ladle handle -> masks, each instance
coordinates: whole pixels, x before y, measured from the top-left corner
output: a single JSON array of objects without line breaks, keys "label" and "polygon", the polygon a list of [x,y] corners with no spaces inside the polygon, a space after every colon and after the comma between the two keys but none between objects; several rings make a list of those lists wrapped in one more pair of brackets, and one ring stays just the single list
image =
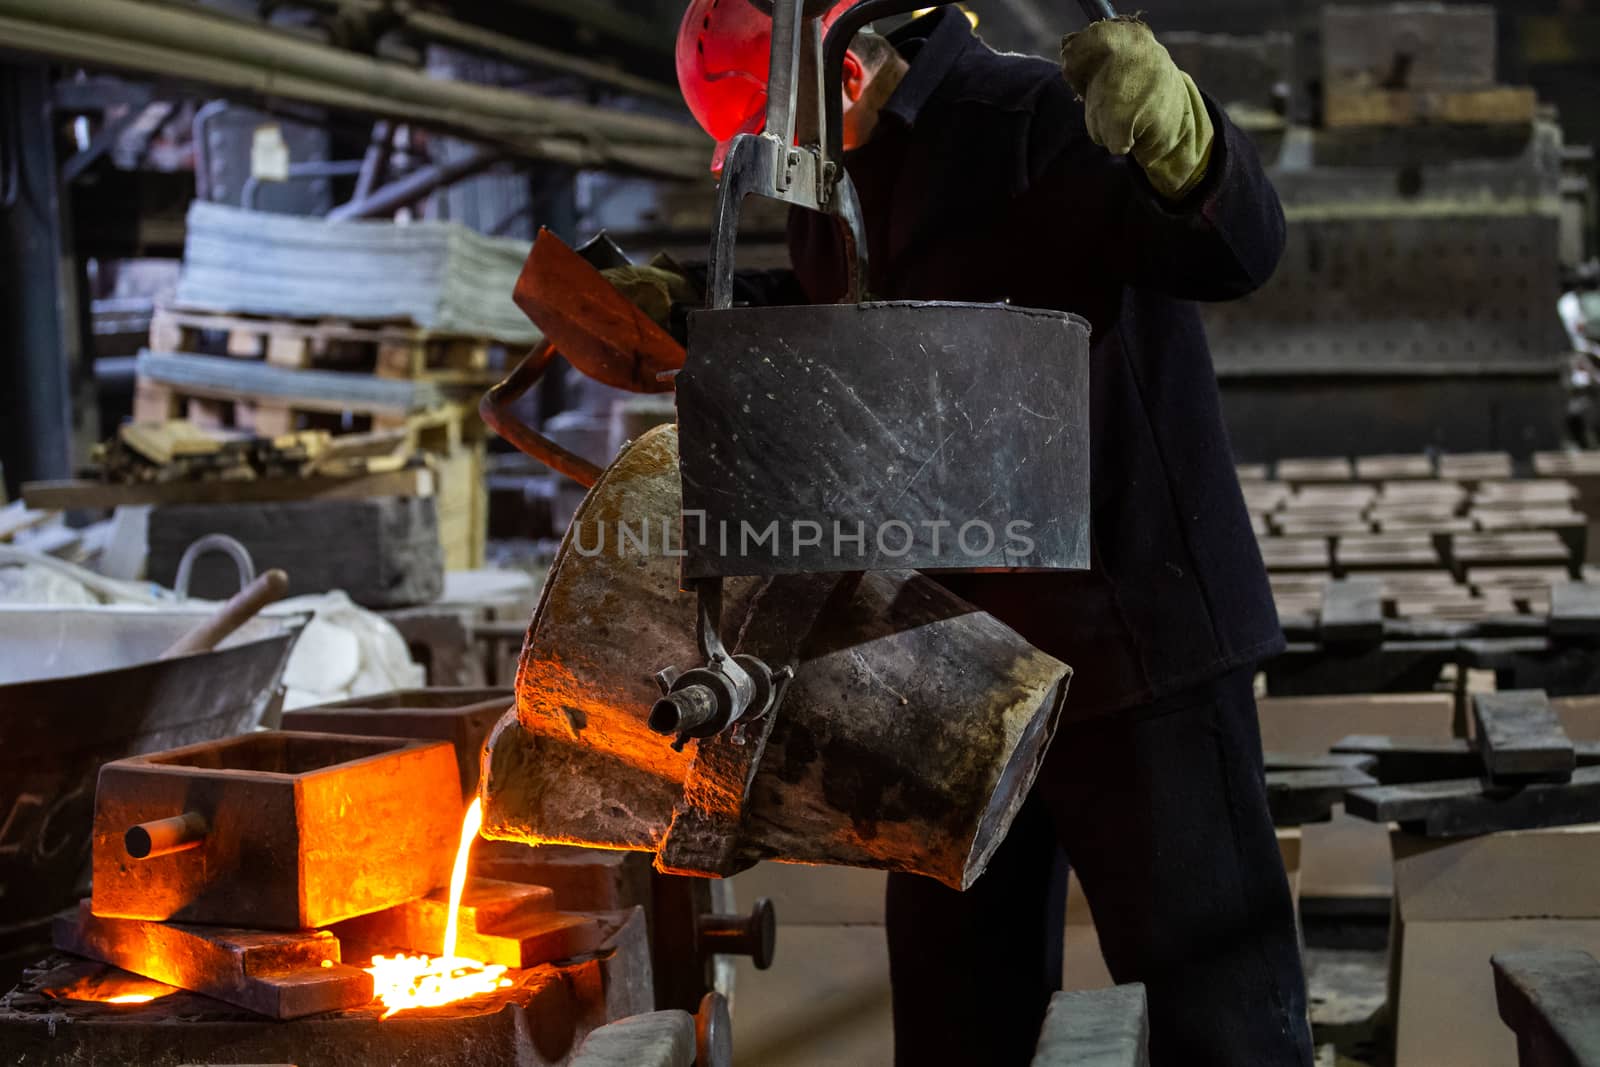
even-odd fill
[{"label": "ladle handle", "polygon": [[572,452],[523,422],[514,409],[515,402],[535,386],[557,356],[556,348],[545,340],[528,352],[506,378],[485,393],[479,403],[479,416],[490,428],[521,451],[587,489],[599,480],[603,468]]}]

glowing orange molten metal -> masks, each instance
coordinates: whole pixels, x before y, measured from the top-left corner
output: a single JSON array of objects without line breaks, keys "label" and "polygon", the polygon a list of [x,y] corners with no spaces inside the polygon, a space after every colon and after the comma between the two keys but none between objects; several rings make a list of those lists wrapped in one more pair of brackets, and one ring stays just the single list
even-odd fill
[{"label": "glowing orange molten metal", "polygon": [[399,1011],[422,1007],[435,1007],[511,985],[510,980],[503,977],[507,967],[457,957],[458,915],[466,880],[470,850],[482,824],[481,801],[474,799],[465,816],[451,881],[448,921],[441,956],[434,958],[424,955],[374,956],[367,970],[375,979],[375,997],[387,1007],[382,1017],[387,1018]]},{"label": "glowing orange molten metal", "polygon": [[103,968],[73,979],[63,985],[47,987],[42,990],[45,995],[57,999],[122,1005],[145,1004],[175,992],[174,988],[159,982],[110,968]]}]

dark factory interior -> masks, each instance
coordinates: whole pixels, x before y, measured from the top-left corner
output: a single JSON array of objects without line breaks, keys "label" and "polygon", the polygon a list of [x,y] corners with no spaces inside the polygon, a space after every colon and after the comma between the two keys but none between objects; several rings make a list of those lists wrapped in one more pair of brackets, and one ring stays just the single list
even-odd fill
[{"label": "dark factory interior", "polygon": [[187,1067],[1600,1067],[1600,558],[1600,267],[1600,9],[1593,0],[966,0],[0,0],[0,1065]]}]

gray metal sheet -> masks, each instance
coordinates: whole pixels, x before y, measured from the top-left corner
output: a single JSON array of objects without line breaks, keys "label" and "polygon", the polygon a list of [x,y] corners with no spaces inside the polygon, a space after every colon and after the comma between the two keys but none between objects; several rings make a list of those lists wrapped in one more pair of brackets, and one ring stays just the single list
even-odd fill
[{"label": "gray metal sheet", "polygon": [[303,407],[337,411],[349,408],[360,410],[380,409],[401,413],[425,410],[442,404],[447,397],[436,384],[423,380],[387,379],[353,373],[287,368],[261,362],[234,358],[141,350],[135,363],[138,377],[181,390],[187,387],[255,398],[275,398]]}]

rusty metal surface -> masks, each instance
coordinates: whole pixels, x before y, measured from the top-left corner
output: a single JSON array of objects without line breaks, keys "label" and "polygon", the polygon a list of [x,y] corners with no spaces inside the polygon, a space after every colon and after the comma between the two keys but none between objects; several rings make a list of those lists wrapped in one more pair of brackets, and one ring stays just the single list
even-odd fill
[{"label": "rusty metal surface", "polygon": [[576,369],[602,383],[630,391],[648,393],[671,392],[672,382],[659,380],[658,375],[681,368],[684,360],[684,348],[601,276],[597,269],[548,230],[541,229],[517,280],[513,298],[519,308],[538,326],[548,340]]},{"label": "rusty metal surface", "polygon": [[302,624],[297,621],[279,634],[218,651],[99,672],[0,686],[0,889],[5,911],[13,920],[46,915],[69,905],[75,898],[74,886],[90,857],[95,784],[102,765],[124,757],[238,734],[256,727],[272,698]]},{"label": "rusty metal surface", "polygon": [[[460,824],[459,775],[453,746],[443,743],[272,731],[110,763],[102,769],[95,801],[93,904],[97,916],[218,923],[282,930],[315,928],[422,896],[448,881]],[[208,829],[199,846],[138,861],[128,855],[124,835],[132,826],[189,812],[202,816]]]},{"label": "rusty metal surface", "polygon": [[126,1005],[57,1000],[45,991],[104,970],[103,966],[57,956],[44,962],[16,989],[0,997],[0,1045],[7,1055],[40,1067],[95,1067],[111,1063],[166,1067],[213,1061],[219,1048],[228,1049],[228,1058],[245,1062],[314,1064],[318,1067],[368,1067],[377,1062],[394,1067],[553,1067],[566,1062],[588,1033],[607,1022],[653,1010],[644,914],[633,911],[598,916],[604,933],[602,951],[578,963],[511,973],[512,987],[441,1008],[408,1011],[380,1021],[384,1006],[375,1004],[284,1022],[269,1020],[197,994],[181,992],[147,1003]]},{"label": "rusty metal surface", "polygon": [[686,578],[872,570],[1005,568],[1080,569],[1089,565],[1089,330],[1084,320],[1068,314],[1011,307],[941,302],[891,303],[707,310],[690,315],[689,359],[676,380],[683,491]]},{"label": "rusty metal surface", "polygon": [[[1016,634],[920,575],[894,572],[850,579],[818,576],[840,595],[807,600],[777,582],[743,578],[725,583],[724,629],[776,663],[795,660],[798,670],[739,818],[736,844],[710,839],[699,858],[734,868],[759,858],[882,867],[923,873],[965,886],[980,873],[1025,794],[1064,698],[1068,668],[1028,646]],[[651,671],[695,658],[695,597],[679,590],[677,556],[659,542],[663,524],[675,530],[680,502],[674,427],[662,427],[645,434],[622,453],[580,508],[547,581],[520,663],[517,708],[491,734],[484,760],[485,835],[507,839],[656,851],[662,844],[698,758],[698,741],[678,753],[646,724],[657,694]],[[594,551],[598,531],[643,521],[651,530],[651,551]],[[741,812],[742,782],[736,790],[702,789],[702,807]]]},{"label": "rusty metal surface", "polygon": [[89,902],[82,901],[76,913],[61,916],[54,926],[54,946],[173,986],[195,992],[274,1019],[289,1019],[368,1004],[375,993],[371,974],[341,961],[339,939],[324,931],[265,932],[233,928],[98,917],[91,912]]},{"label": "rusty metal surface", "polygon": [[636,852],[612,852],[604,850],[557,845],[531,846],[516,842],[479,840],[473,848],[471,872],[477,877],[542,886],[553,891],[555,906],[563,910],[606,911],[624,910],[649,903],[651,895],[652,872],[648,857]]}]

